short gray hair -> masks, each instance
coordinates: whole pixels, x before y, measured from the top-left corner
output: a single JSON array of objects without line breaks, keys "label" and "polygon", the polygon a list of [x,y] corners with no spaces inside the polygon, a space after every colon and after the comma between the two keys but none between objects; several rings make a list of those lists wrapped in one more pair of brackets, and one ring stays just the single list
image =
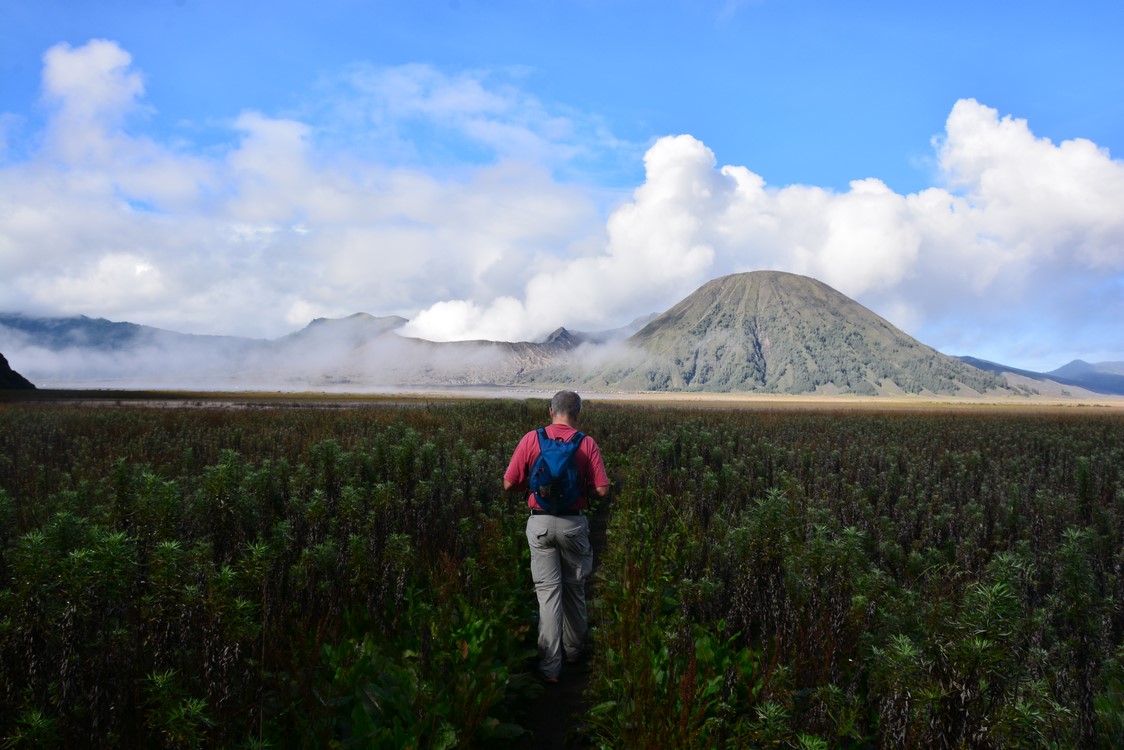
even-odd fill
[{"label": "short gray hair", "polygon": [[564,390],[555,394],[551,401],[551,408],[554,414],[575,418],[579,415],[582,405],[581,397],[576,392]]}]

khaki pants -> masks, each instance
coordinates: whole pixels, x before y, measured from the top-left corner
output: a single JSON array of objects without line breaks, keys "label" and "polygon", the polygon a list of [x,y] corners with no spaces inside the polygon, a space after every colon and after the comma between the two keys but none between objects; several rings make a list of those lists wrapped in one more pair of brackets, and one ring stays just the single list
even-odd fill
[{"label": "khaki pants", "polygon": [[592,571],[593,554],[589,538],[589,520],[584,516],[531,515],[527,520],[526,532],[531,554],[531,571],[539,606],[538,648],[540,657],[539,669],[546,677],[556,677],[561,671],[563,652],[568,660],[578,659],[582,654],[588,626],[588,618],[585,597],[585,580]]}]

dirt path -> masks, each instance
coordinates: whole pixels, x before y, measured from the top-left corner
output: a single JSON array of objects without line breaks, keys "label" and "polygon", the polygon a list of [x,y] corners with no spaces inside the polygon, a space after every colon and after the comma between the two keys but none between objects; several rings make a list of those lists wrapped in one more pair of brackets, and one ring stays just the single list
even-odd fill
[{"label": "dirt path", "polygon": [[[529,732],[518,747],[539,750],[582,750],[593,747],[581,734],[581,717],[586,707],[584,693],[589,681],[588,665],[575,668],[564,666],[559,683],[546,685],[543,693],[529,708],[523,724]],[[596,513],[590,515],[590,536],[594,554],[594,575],[587,580],[586,589],[587,603],[595,596],[594,577],[600,566],[601,555],[605,548],[608,503],[603,503]]]}]

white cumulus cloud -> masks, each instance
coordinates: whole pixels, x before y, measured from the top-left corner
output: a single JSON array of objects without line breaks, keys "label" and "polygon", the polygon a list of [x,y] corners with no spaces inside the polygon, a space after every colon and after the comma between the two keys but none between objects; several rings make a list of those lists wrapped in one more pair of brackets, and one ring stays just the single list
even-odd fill
[{"label": "white cumulus cloud", "polygon": [[[369,152],[348,150],[335,140],[335,120],[309,121],[246,110],[229,119],[230,138],[224,146],[189,152],[182,142],[162,143],[145,135],[144,81],[128,53],[114,42],[96,40],[79,47],[58,44],[43,57],[43,94],[50,116],[42,146],[20,162],[0,163],[0,256],[5,284],[0,285],[0,309],[63,314],[79,312],[193,332],[275,336],[290,332],[303,312],[341,317],[357,311],[410,315],[438,300],[471,296],[490,299],[522,288],[526,266],[555,264],[603,232],[598,206],[581,188],[559,182],[521,148],[511,148],[480,164],[469,162],[443,170],[382,163]],[[459,135],[492,149],[505,139],[483,135],[491,118],[501,131],[520,127],[538,143],[529,153],[550,150],[550,138],[571,139],[572,128],[538,106],[522,110],[532,99],[504,85],[489,89],[483,79],[469,75],[447,77],[409,67],[383,70],[378,95],[350,88],[353,104],[389,120],[430,117],[451,123]],[[121,290],[122,274],[109,272],[122,257],[134,259],[162,281],[158,296],[142,283]]]},{"label": "white cumulus cloud", "polygon": [[[744,166],[718,166],[714,154],[695,138],[683,135],[659,139],[648,152],[646,182],[607,220],[608,242],[600,255],[575,259],[566,266],[531,274],[523,301],[529,317],[511,320],[511,337],[533,337],[562,323],[592,325],[665,308],[709,278],[733,272],[761,269],[785,270],[813,276],[864,302],[923,340],[951,353],[976,353],[982,347],[995,356],[1035,357],[1049,340],[1058,358],[1081,354],[1067,347],[1109,342],[1108,350],[1124,348],[1116,322],[1121,319],[1124,264],[1124,164],[1087,140],[1054,143],[1034,135],[1025,121],[1000,116],[995,110],[967,98],[953,106],[944,135],[934,141],[944,183],[915,194],[898,195],[877,178],[856,179],[844,193],[805,185],[773,187]],[[577,311],[539,303],[563,292],[576,303]]]}]

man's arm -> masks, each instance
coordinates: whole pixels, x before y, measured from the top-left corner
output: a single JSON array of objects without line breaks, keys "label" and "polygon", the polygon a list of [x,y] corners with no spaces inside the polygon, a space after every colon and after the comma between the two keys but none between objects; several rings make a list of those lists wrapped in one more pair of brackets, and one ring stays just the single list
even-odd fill
[{"label": "man's arm", "polygon": [[609,496],[611,485],[611,481],[606,470],[600,449],[595,440],[586,437],[581,448],[587,451],[586,455],[588,470],[589,485],[587,485],[587,490],[591,490],[598,497],[603,498]]},{"label": "man's arm", "polygon": [[537,438],[533,431],[524,435],[516,447],[513,453],[503,477],[503,491],[513,491],[525,489],[527,465],[529,460],[530,445],[532,441],[537,448]]}]

